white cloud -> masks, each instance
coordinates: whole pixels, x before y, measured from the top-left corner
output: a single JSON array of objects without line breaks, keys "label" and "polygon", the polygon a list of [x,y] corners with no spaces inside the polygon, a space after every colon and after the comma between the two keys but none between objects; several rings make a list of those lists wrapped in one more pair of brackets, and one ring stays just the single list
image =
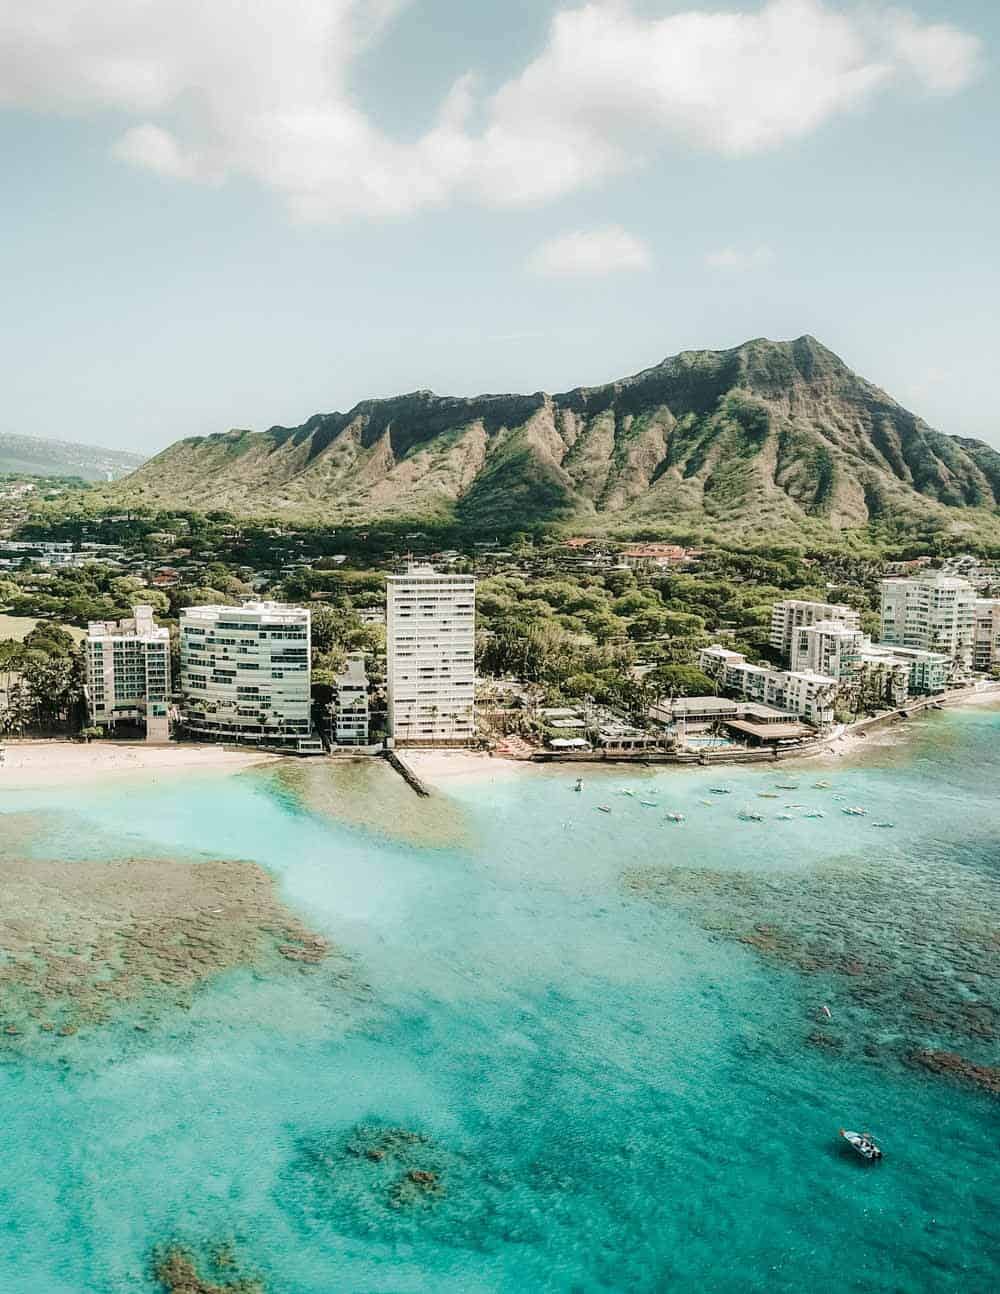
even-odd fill
[{"label": "white cloud", "polygon": [[115,155],[126,161],[171,178],[191,179],[200,178],[196,161],[191,155],[185,155],[178,142],[171,133],[153,124],[148,123],[128,129],[114,145]]},{"label": "white cloud", "polygon": [[729,272],[739,272],[766,267],[774,261],[774,255],[772,249],[766,246],[759,246],[752,248],[740,248],[729,246],[706,253],[705,262],[712,269]]},{"label": "white cloud", "polygon": [[981,46],[977,39],[947,24],[922,25],[909,13],[896,11],[889,15],[889,39],[897,57],[927,90],[940,94],[955,94],[973,80],[980,70]]},{"label": "white cloud", "polygon": [[555,238],[539,246],[528,260],[527,267],[533,274],[554,277],[598,277],[621,271],[631,271],[647,268],[651,263],[651,254],[646,244],[621,227],[612,226],[603,228],[573,232]]},{"label": "white cloud", "polygon": [[845,10],[832,0],[768,0],[752,11],[697,8],[659,18],[640,16],[628,0],[592,0],[557,12],[542,51],[521,73],[487,97],[469,75],[444,92],[434,125],[419,138],[403,142],[380,129],[360,107],[351,87],[359,56],[409,0],[15,0],[0,0],[0,104],[64,113],[110,111],[132,121],[114,147],[118,157],[177,179],[206,181],[245,176],[278,192],[300,218],[319,220],[400,215],[458,199],[500,206],[545,202],[647,163],[670,142],[735,158],[778,147],[846,113],[858,111],[895,85],[910,84],[935,95],[957,93],[976,73],[980,46],[976,38],[951,25],[923,23],[910,13],[862,4]]}]

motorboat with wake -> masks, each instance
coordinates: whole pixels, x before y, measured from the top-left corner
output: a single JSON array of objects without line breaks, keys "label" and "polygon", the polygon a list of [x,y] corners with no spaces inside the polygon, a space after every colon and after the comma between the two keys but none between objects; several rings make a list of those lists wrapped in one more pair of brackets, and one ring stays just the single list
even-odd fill
[{"label": "motorboat with wake", "polygon": [[883,1152],[868,1132],[856,1132],[840,1128],[839,1135],[846,1140],[856,1152],[860,1156],[869,1162],[875,1162],[881,1160],[883,1156]]}]

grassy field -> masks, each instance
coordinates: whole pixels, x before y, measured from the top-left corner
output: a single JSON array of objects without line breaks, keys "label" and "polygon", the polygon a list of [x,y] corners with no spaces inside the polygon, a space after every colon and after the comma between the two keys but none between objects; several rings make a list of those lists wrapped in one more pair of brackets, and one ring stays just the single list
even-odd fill
[{"label": "grassy field", "polygon": [[[36,618],[11,616],[0,613],[0,640],[11,639],[22,641],[38,622]],[[77,627],[64,625],[59,627],[65,628],[78,643],[86,637],[85,631]]]}]

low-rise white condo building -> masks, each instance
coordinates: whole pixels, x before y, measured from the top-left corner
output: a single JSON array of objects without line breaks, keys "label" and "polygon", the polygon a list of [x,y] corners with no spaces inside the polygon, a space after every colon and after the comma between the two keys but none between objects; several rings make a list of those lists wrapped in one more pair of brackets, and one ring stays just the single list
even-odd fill
[{"label": "low-rise white condo building", "polygon": [[973,664],[975,669],[987,672],[1000,667],[1000,599],[978,599],[975,604],[974,621]]},{"label": "low-rise white condo building", "polygon": [[192,734],[208,738],[290,747],[306,752],[322,750],[322,744],[311,735],[311,625],[310,610],[271,602],[248,602],[239,607],[213,605],[185,608],[180,617],[182,710],[184,726]]},{"label": "low-rise white condo building", "polygon": [[90,723],[112,729],[120,722],[145,724],[147,742],[163,743],[169,740],[170,666],[170,637],[168,628],[155,625],[153,607],[142,605],[134,607],[133,617],[119,621],[90,622],[85,648],[86,692]]},{"label": "low-rise white condo building", "polygon": [[881,640],[883,644],[945,654],[960,668],[972,665],[976,593],[969,581],[937,572],[905,579],[895,578],[883,580],[881,587]]},{"label": "low-rise white condo building", "polygon": [[336,676],[335,684],[336,688],[333,733],[335,744],[339,746],[365,747],[369,741],[370,720],[369,697],[369,682],[366,671],[364,653],[355,653],[348,656],[344,670]]},{"label": "low-rise white condo building", "polygon": [[465,745],[474,739],[475,641],[475,580],[474,576],[439,572],[429,565],[411,564],[406,573],[387,577],[387,667],[389,732],[394,742],[402,744]]},{"label": "low-rise white condo building", "polygon": [[718,646],[714,646],[701,650],[698,666],[723,689],[744,699],[761,703],[797,716],[818,728],[825,728],[834,722],[834,704],[838,690],[838,681],[834,678],[811,670],[787,671],[749,663],[743,655]]},{"label": "low-rise white condo building", "polygon": [[795,599],[786,599],[776,604],[772,610],[769,645],[786,661],[791,660],[795,631],[822,622],[836,622],[853,629],[860,629],[860,613],[847,605]]}]

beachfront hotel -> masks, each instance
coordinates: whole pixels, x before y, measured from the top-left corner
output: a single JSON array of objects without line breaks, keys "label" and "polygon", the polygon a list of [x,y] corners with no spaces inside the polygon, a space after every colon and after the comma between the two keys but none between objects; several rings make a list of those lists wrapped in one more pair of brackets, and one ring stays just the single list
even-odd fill
[{"label": "beachfront hotel", "polygon": [[847,605],[795,599],[786,599],[773,606],[770,630],[770,645],[781,657],[783,661],[791,661],[794,638],[798,629],[811,626],[821,622],[836,622],[853,630],[860,629],[860,613]]},{"label": "beachfront hotel", "polygon": [[881,640],[883,644],[944,654],[957,664],[968,667],[972,664],[977,599],[975,589],[967,580],[938,572],[909,578],[892,578],[883,580],[881,586]]},{"label": "beachfront hotel", "polygon": [[405,574],[391,575],[387,581],[387,664],[389,731],[394,743],[413,745],[467,745],[474,737],[475,639],[475,577],[468,575],[439,573],[430,565],[410,564]]},{"label": "beachfront hotel", "polygon": [[250,602],[238,607],[213,605],[190,607],[181,611],[180,624],[182,717],[184,727],[192,736],[291,748],[305,752],[322,751],[322,745],[311,733],[311,629],[310,610],[272,602]]},{"label": "beachfront hotel", "polygon": [[134,607],[132,617],[118,621],[97,621],[89,623],[85,649],[86,697],[90,724],[114,730],[119,722],[144,725],[148,742],[161,743],[169,740],[170,656],[169,629],[155,625],[153,607],[142,605]]},{"label": "beachfront hotel", "polygon": [[743,654],[715,645],[700,651],[699,668],[721,688],[745,700],[757,702],[793,714],[818,728],[825,728],[834,722],[834,705],[839,685],[835,678],[809,669],[789,671],[749,663]]}]

